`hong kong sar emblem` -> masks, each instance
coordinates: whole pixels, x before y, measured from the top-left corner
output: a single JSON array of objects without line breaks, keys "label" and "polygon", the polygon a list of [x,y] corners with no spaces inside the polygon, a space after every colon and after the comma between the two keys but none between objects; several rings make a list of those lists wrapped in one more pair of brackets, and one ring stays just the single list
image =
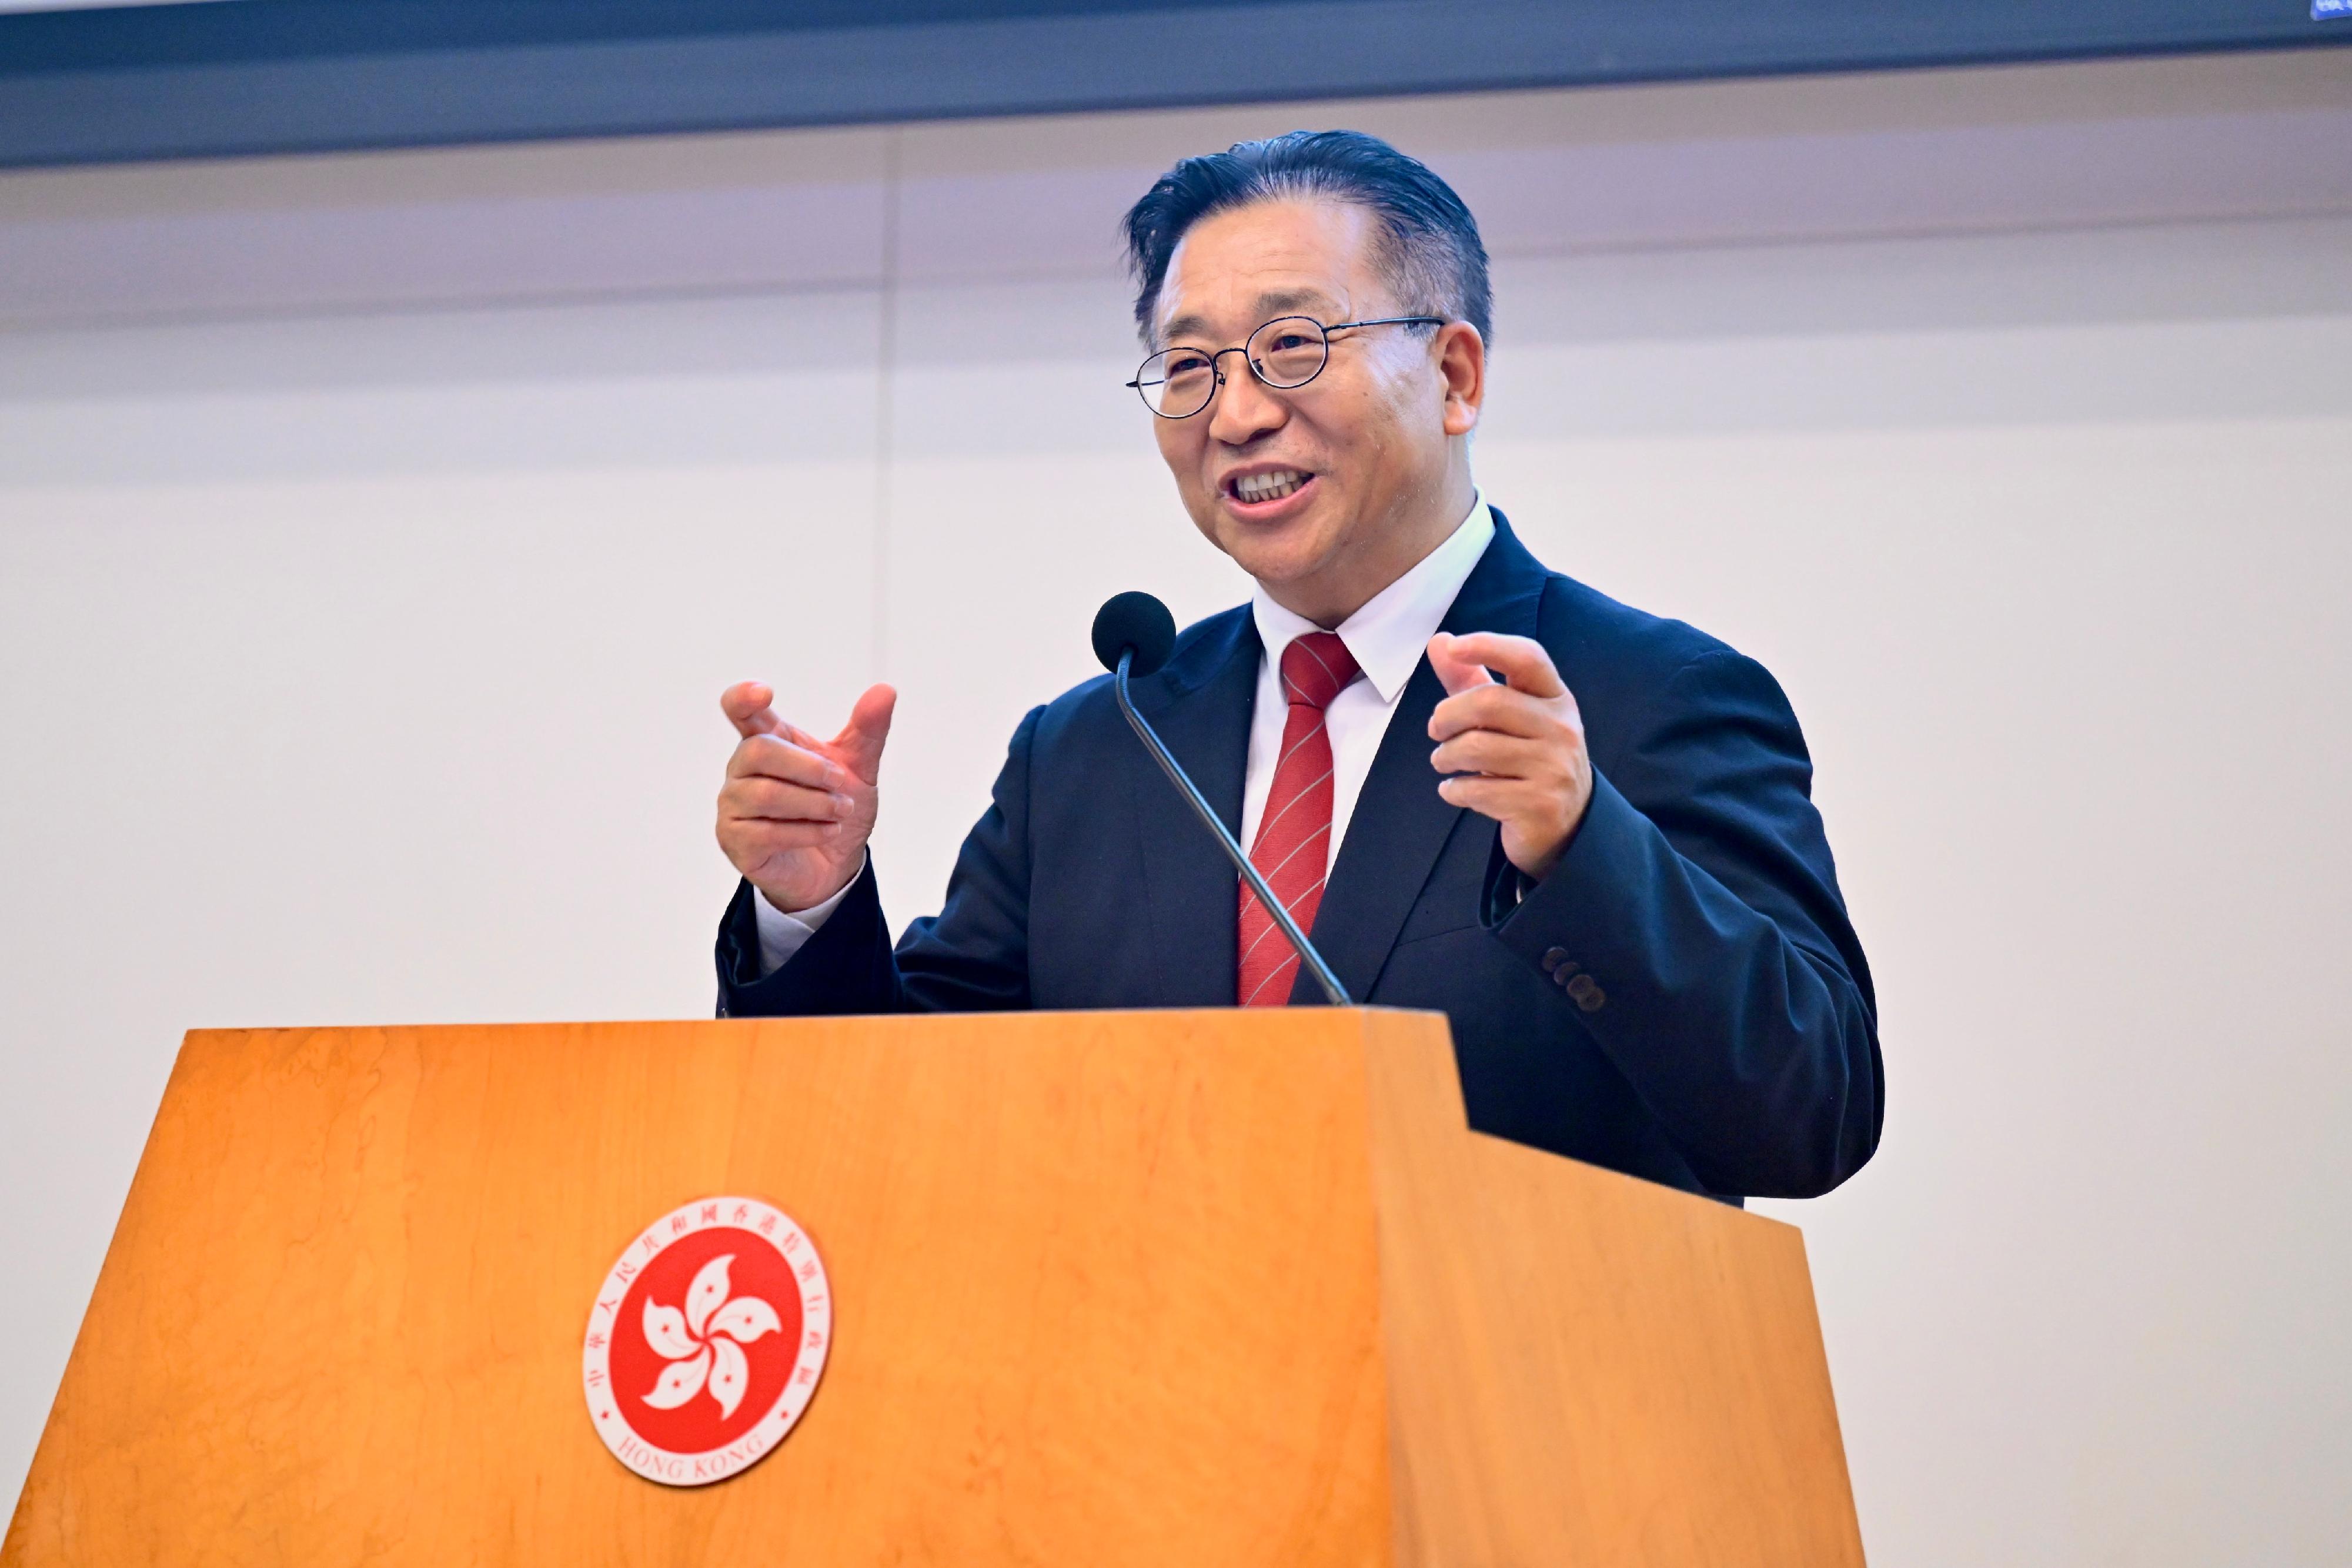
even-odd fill
[{"label": "hong kong sar emblem", "polygon": [[823,1372],[832,1337],[832,1301],[824,1270],[812,1239],[792,1219],[763,1201],[732,1197],[698,1200],[665,1215],[628,1244],[604,1281],[590,1312],[583,1350],[583,1386],[593,1424],[610,1451],[636,1474],[665,1485],[698,1486],[736,1475],[776,1448],[806,1409]]}]

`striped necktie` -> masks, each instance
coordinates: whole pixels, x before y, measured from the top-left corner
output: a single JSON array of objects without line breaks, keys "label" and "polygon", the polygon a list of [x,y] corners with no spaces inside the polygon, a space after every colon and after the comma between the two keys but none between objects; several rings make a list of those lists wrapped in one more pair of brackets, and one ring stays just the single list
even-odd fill
[{"label": "striped necktie", "polygon": [[[1279,675],[1288,705],[1280,756],[1249,858],[1302,930],[1311,931],[1328,873],[1334,801],[1333,758],[1324,709],[1360,673],[1360,667],[1337,633],[1317,631],[1297,638],[1284,649]],[[1239,889],[1238,996],[1242,1006],[1282,1006],[1287,1002],[1299,958],[1245,881]]]}]

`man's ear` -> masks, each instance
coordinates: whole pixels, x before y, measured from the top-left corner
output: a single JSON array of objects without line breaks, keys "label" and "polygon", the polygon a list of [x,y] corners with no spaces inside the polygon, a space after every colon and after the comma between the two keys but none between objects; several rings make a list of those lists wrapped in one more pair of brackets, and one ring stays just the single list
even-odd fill
[{"label": "man's ear", "polygon": [[1444,392],[1444,430],[1448,436],[1466,435],[1475,428],[1483,408],[1486,348],[1477,328],[1458,319],[1442,326],[1433,345]]}]

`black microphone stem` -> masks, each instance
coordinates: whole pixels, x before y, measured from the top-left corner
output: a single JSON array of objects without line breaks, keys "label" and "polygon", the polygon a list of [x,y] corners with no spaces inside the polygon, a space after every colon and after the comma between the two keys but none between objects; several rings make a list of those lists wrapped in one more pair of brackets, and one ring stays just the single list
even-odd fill
[{"label": "black microphone stem", "polygon": [[1213,833],[1263,905],[1274,918],[1332,1006],[1352,1006],[1340,981],[1298,926],[1210,805],[1158,737],[1133,706],[1129,689],[1129,674],[1134,650],[1122,651],[1115,673],[1115,695],[1123,715],[1165,773]]}]

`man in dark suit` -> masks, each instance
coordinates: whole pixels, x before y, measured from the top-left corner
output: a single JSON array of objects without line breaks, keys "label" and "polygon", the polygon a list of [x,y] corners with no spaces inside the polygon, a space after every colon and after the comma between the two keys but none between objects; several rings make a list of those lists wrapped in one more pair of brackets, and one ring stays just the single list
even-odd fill
[{"label": "man in dark suit", "polygon": [[[1193,625],[1135,696],[1357,1000],[1448,1014],[1470,1121],[1479,1130],[1717,1197],[1823,1193],[1866,1161],[1879,1138],[1883,1081],[1869,970],[1843,906],[1796,718],[1764,668],[1690,626],[1642,614],[1539,564],[1477,492],[1468,465],[1490,332],[1486,257],[1468,211],[1433,172],[1369,136],[1301,132],[1177,164],[1127,218],[1147,359],[1135,382],[1195,525],[1257,580],[1254,602]],[[1303,1004],[1319,999],[1271,922],[1136,742],[1100,677],[1028,714],[950,880],[943,910],[891,945],[866,849],[895,693],[874,686],[830,743],[783,723],[756,684],[722,698],[740,737],[719,802],[719,841],[745,879],[722,920],[717,951],[722,1014]]]}]

